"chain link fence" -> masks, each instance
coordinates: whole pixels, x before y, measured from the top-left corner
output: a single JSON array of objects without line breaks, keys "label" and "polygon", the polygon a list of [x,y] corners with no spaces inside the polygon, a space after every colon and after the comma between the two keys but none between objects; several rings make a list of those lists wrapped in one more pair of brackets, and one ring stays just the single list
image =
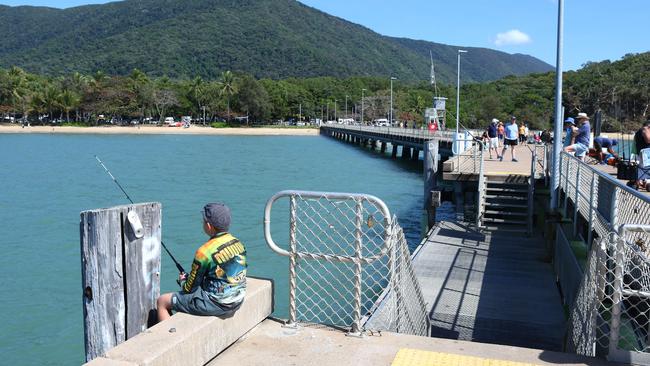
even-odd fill
[{"label": "chain link fence", "polygon": [[[277,253],[289,257],[289,324],[304,323],[319,323],[343,328],[358,335],[367,330],[384,330],[428,336],[428,319],[426,305],[411,265],[410,253],[402,230],[383,202],[377,198],[370,195],[296,191],[282,191],[270,198],[265,209],[264,227],[266,243]],[[288,244],[285,250],[274,242],[271,232],[271,210],[275,204],[288,209]]]},{"label": "chain link fence", "polygon": [[596,240],[589,254],[583,278],[569,316],[567,340],[567,350],[588,356],[601,356],[613,361],[649,365],[650,358],[650,261],[643,248],[633,237],[640,233],[650,233],[650,225],[622,225],[617,233],[611,233],[605,237]]},{"label": "chain link fence", "polygon": [[[574,236],[577,232],[578,213],[586,220],[588,226],[587,231],[588,235],[587,243],[591,243],[594,237],[606,237],[610,232],[615,231],[620,223],[629,223],[650,225],[650,198],[624,185],[607,174],[599,171],[569,154],[562,152],[560,158],[560,175],[559,186],[562,200],[560,205],[563,209],[565,215],[573,218],[573,226]],[[650,236],[643,232],[635,232],[630,240],[645,242],[645,253],[650,255]],[[568,209],[571,202],[572,212]]]}]

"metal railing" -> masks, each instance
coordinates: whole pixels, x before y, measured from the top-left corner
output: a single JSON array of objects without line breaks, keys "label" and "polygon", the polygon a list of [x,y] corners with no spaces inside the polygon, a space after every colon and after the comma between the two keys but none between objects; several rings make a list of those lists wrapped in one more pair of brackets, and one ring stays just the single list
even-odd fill
[{"label": "metal railing", "polygon": [[476,224],[479,228],[483,227],[483,219],[485,214],[486,196],[487,184],[484,169],[484,152],[487,147],[484,144],[482,149],[480,149],[479,156],[480,161],[479,164],[479,175],[477,193],[477,215]]},{"label": "metal railing", "polygon": [[[534,196],[536,180],[538,176],[538,172],[541,171],[539,177],[542,177],[544,173],[544,167],[542,162],[542,169],[539,169],[540,165],[538,159],[538,149],[536,145],[531,151],[531,167],[530,176],[528,177],[527,210],[527,234],[532,236],[533,226],[534,202]],[[546,155],[543,151],[541,155],[544,159]]]},{"label": "metal railing", "polygon": [[650,234],[650,226],[624,224],[619,227],[618,231],[597,239],[590,252],[582,280],[569,316],[569,326],[567,334],[567,349],[583,355],[605,357],[613,361],[646,365],[650,364],[650,261],[643,246],[632,238],[639,234]]},{"label": "metal railing", "polygon": [[[438,139],[452,141],[455,133],[455,131],[449,130],[443,130],[431,131],[425,128],[410,128],[390,127],[368,126],[356,125],[334,124],[322,124],[321,128],[339,129],[354,132],[364,132],[394,136],[406,138],[419,139],[423,140]],[[477,133],[477,130],[467,130],[471,132]]]},{"label": "metal railing", "polygon": [[[350,333],[360,335],[365,330],[386,330],[419,335],[428,335],[428,319],[426,305],[412,267],[408,246],[401,228],[384,203],[374,196],[359,194],[294,191],[282,191],[271,197],[265,207],[264,230],[266,242],[273,251],[289,258],[289,316],[288,325],[294,326],[298,323],[316,323],[336,326],[348,329]],[[288,208],[289,218],[286,250],[277,245],[271,234],[271,213],[273,206],[278,204]]]},{"label": "metal railing", "polygon": [[[559,171],[559,179],[560,201],[558,207],[562,207],[565,217],[572,214],[573,222],[573,234],[578,235],[578,213],[587,221],[587,244],[591,244],[595,235],[602,237],[607,236],[609,232],[616,232],[620,223],[650,225],[650,196],[646,196],[628,187],[619,181],[572,156],[562,151],[560,156]],[[650,243],[650,237],[643,233],[637,233],[635,239],[641,239],[646,243]],[[573,208],[573,212],[569,212],[569,201]]]}]

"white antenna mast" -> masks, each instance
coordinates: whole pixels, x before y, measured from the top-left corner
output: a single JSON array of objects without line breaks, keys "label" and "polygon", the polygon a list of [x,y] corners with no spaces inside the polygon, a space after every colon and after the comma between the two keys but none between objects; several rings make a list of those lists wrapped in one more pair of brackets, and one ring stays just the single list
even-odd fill
[{"label": "white antenna mast", "polygon": [[439,93],[438,90],[435,75],[435,70],[432,56],[432,52],[430,49],[431,68],[431,76],[430,74],[431,80],[431,84],[432,84],[434,88],[434,92],[436,97],[439,97]]}]

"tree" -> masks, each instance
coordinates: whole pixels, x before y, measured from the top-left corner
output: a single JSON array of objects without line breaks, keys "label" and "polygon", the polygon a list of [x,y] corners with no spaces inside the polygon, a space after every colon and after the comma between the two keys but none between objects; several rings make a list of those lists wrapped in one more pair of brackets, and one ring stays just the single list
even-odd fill
[{"label": "tree", "polygon": [[230,97],[238,92],[238,88],[235,84],[235,80],[234,76],[231,71],[226,71],[221,74],[220,82],[221,92],[220,94],[226,96],[227,106],[227,119],[230,120]]},{"label": "tree", "polygon": [[69,112],[74,109],[75,109],[79,106],[81,99],[79,95],[74,92],[70,90],[65,90],[60,94],[58,103],[65,112],[66,114],[66,122],[69,122]]}]

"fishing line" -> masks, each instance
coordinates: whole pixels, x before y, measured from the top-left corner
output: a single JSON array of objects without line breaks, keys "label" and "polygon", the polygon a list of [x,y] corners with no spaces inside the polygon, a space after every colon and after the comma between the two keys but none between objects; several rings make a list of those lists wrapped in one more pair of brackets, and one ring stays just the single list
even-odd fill
[{"label": "fishing line", "polygon": [[[124,194],[131,204],[135,204],[131,198],[121,185],[104,164],[98,157],[96,154],[95,157],[96,159],[106,172],[112,179]],[[185,274],[185,271],[181,264],[180,264],[168,249],[161,239],[161,244],[162,246],[175,264],[177,269],[181,272]]]}]

